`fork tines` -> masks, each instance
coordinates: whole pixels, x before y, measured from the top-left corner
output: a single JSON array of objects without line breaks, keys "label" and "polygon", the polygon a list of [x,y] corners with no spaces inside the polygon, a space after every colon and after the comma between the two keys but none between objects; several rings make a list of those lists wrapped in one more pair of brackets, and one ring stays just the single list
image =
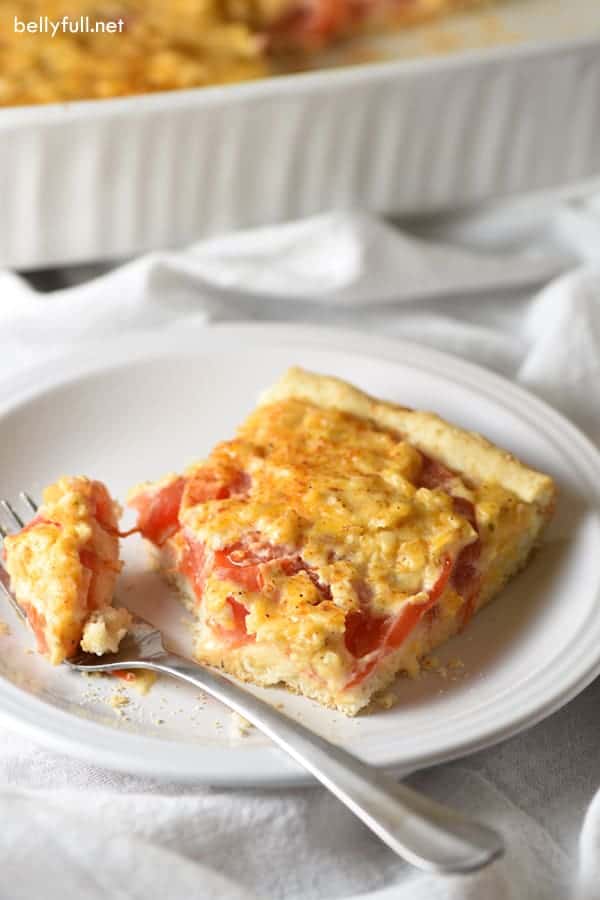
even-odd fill
[{"label": "fork tines", "polygon": [[[8,500],[2,499],[0,503],[0,550],[4,538],[19,531],[24,527],[25,523],[20,514],[16,511]],[[25,614],[18,604],[10,588],[9,576],[4,565],[2,553],[0,552],[0,592],[5,595],[13,608],[20,618],[27,622]],[[22,506],[35,516],[38,507],[27,493],[21,492],[19,496]]]},{"label": "fork tines", "polygon": [[[24,527],[25,523],[23,519],[8,500],[2,499],[0,502],[0,509],[4,515],[0,515],[0,534],[3,538],[10,534],[18,531]],[[37,511],[37,506],[27,492],[20,492],[19,497],[23,506],[27,508],[28,512],[35,515]],[[4,523],[8,523],[6,527]]]}]

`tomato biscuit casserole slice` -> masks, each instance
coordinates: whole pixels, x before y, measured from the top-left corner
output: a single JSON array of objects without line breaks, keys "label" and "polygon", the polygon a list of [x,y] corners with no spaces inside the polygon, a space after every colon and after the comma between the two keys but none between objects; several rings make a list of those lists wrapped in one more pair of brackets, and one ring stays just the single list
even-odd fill
[{"label": "tomato biscuit casserole slice", "polygon": [[353,716],[402,671],[417,673],[422,656],[466,626],[474,612],[490,601],[529,557],[554,506],[555,490],[552,479],[531,469],[481,437],[452,426],[435,415],[376,400],[340,380],[292,369],[266,394],[232,440],[217,445],[208,458],[184,473],[133,489],[128,502],[138,510],[138,527],[157,553],[161,571],[178,589],[197,621],[196,657],[240,678],[261,685],[279,684]]},{"label": "tomato biscuit casserole slice", "polygon": [[64,477],[44,490],[43,503],[35,517],[18,533],[4,539],[4,564],[9,575],[11,588],[19,604],[26,614],[36,637],[39,651],[55,665],[74,655],[80,647],[87,652],[99,654],[116,651],[131,622],[131,617],[127,610],[112,606],[115,583],[121,568],[119,553],[118,508],[102,483],[83,477]]}]

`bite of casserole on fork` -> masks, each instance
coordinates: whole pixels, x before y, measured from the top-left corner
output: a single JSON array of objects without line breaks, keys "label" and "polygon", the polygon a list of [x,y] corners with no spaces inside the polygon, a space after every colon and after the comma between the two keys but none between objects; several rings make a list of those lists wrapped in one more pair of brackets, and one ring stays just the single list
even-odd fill
[{"label": "bite of casserole on fork", "polygon": [[45,489],[42,504],[33,519],[20,530],[4,538],[3,562],[10,579],[11,590],[35,633],[38,649],[52,664],[60,664],[80,649],[99,655],[116,651],[131,622],[128,610],[112,606],[116,580],[122,566],[119,557],[118,507],[103,483],[81,476],[62,478]]}]

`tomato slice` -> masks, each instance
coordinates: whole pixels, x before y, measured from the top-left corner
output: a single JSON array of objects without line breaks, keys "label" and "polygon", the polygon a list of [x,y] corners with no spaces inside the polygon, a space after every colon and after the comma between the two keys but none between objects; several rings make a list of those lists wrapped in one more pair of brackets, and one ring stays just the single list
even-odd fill
[{"label": "tomato slice", "polygon": [[47,654],[48,648],[45,632],[46,622],[45,616],[37,611],[35,607],[29,604],[22,603],[21,605],[27,617],[28,622],[34,633],[36,640],[38,651],[43,655]]},{"label": "tomato slice", "polygon": [[[279,560],[283,571],[289,578],[301,571],[306,571],[321,593],[324,599],[332,596],[329,587],[320,584],[315,573],[306,564],[298,554],[291,554],[285,547],[273,545],[263,540],[260,534],[250,534],[246,539],[221,550],[215,551],[211,572],[218,578],[233,582],[244,590],[250,592],[260,592],[264,586],[262,566],[274,560]],[[242,603],[230,596],[226,599],[232,611],[234,623],[233,627],[226,629],[221,626],[214,626],[214,630],[221,640],[230,647],[236,647],[255,639],[255,635],[248,635],[245,624],[248,610]]]},{"label": "tomato slice", "polygon": [[182,508],[187,508],[213,500],[222,500],[246,491],[250,484],[250,477],[244,472],[228,473],[227,479],[211,469],[200,469],[197,473],[186,480],[185,490],[182,502]]},{"label": "tomato slice", "polygon": [[248,489],[250,482],[249,476],[242,472],[232,473],[228,481],[210,469],[202,469],[189,478],[180,477],[171,482],[158,491],[150,491],[134,498],[131,504],[138,512],[138,529],[145,538],[160,546],[180,528],[179,518],[180,510],[213,500],[226,499],[235,494],[242,493]]},{"label": "tomato slice", "polygon": [[[462,549],[456,561],[452,575],[452,583],[457,592],[465,599],[462,617],[461,631],[465,627],[473,614],[480,581],[478,565],[482,547],[479,532],[474,504],[466,498],[453,495],[452,500],[455,513],[464,517],[478,534],[477,540]],[[423,466],[420,476],[419,485],[431,489],[440,488],[445,489],[449,481],[454,477],[453,473],[442,464],[422,453]]]},{"label": "tomato slice", "polygon": [[260,570],[260,564],[247,564],[234,562],[226,549],[225,551],[215,551],[215,560],[213,572],[216,576],[222,580],[231,580],[247,591],[252,592],[257,592],[261,590],[263,585],[262,576]]},{"label": "tomato slice", "polygon": [[220,579],[234,582],[246,591],[255,592],[262,590],[263,583],[260,569],[262,564],[278,556],[280,549],[264,544],[259,547],[245,547],[239,543],[210,554],[210,561],[203,544],[186,534],[184,551],[180,566],[182,572],[192,582],[197,598],[201,599],[208,574],[213,574]]},{"label": "tomato slice", "polygon": [[[429,595],[430,601],[435,602],[440,598],[446,587],[453,570],[453,562],[450,556],[446,556],[443,561],[440,574],[432,587],[429,591]],[[426,607],[433,604],[427,603]]]},{"label": "tomato slice", "polygon": [[465,518],[473,528],[477,531],[478,529],[474,504],[469,500],[463,497],[457,496],[453,496],[452,499],[454,512],[459,515]]},{"label": "tomato slice", "polygon": [[93,506],[91,513],[103,529],[110,534],[116,537],[126,537],[139,531],[137,527],[124,532],[120,530],[112,524],[114,520],[114,510],[112,500],[105,485],[100,482],[94,481],[92,485],[91,501]]},{"label": "tomato slice", "polygon": [[[358,660],[370,654],[377,653],[366,665],[357,667],[346,688],[351,688],[362,682],[386,654],[400,647],[427,611],[434,607],[450,580],[455,590],[463,596],[465,601],[461,627],[463,629],[473,613],[479,585],[478,563],[481,552],[481,545],[476,518],[475,508],[472,502],[462,497],[452,497],[454,511],[465,518],[478,533],[477,540],[462,549],[454,563],[449,556],[444,558],[440,575],[429,592],[428,598],[423,604],[409,604],[395,617],[373,616],[364,605],[360,610],[351,612],[346,618],[345,646]],[[423,464],[417,485],[430,489],[445,488],[455,476],[446,466],[421,452]]]},{"label": "tomato slice", "polygon": [[348,0],[316,0],[313,4],[312,13],[305,23],[304,31],[325,41],[342,33],[349,24],[351,19],[350,12],[350,5]]},{"label": "tomato slice", "polygon": [[112,519],[113,521],[113,508],[110,496],[105,486],[102,483],[94,481],[92,487],[92,500],[94,504],[94,516],[102,527],[109,531],[113,531]]},{"label": "tomato slice", "polygon": [[281,567],[284,573],[289,577],[304,571],[317,589],[321,597],[321,600],[327,600],[331,601],[333,598],[330,586],[320,581],[317,572],[308,565],[300,555],[296,555],[281,559]]},{"label": "tomato slice", "polygon": [[125,681],[132,682],[136,680],[136,675],[133,671],[127,670],[113,670],[110,674],[120,679]]},{"label": "tomato slice", "polygon": [[142,494],[134,498],[131,504],[138,512],[138,527],[143,536],[158,546],[162,545],[179,527],[178,515],[186,480],[181,476],[159,490]]},{"label": "tomato slice", "polygon": [[317,574],[302,558],[299,554],[290,553],[286,548],[263,541],[259,535],[249,536],[246,543],[239,542],[222,550],[215,552],[213,573],[222,580],[230,580],[249,592],[259,592],[265,587],[261,569],[263,565],[274,560],[279,560],[280,568],[289,577],[304,571],[320,593],[322,599],[332,600],[331,587],[320,582]]},{"label": "tomato slice", "polygon": [[456,512],[466,518],[477,533],[477,540],[462,549],[457,559],[452,576],[452,583],[457,592],[465,599],[462,614],[461,630],[463,630],[473,615],[476,601],[480,586],[479,561],[482,549],[482,545],[477,522],[475,508],[472,502],[463,497],[453,497],[453,504]]},{"label": "tomato slice", "polygon": [[420,604],[407,604],[397,616],[374,616],[366,610],[351,613],[347,616],[345,641],[347,649],[359,659],[378,650],[377,655],[364,666],[358,667],[345,688],[351,688],[361,683],[385,655],[401,646],[425,613],[437,603],[448,583],[453,569],[453,560],[447,555],[443,560],[440,575],[428,593],[428,599]]},{"label": "tomato slice", "polygon": [[233,617],[233,628],[225,628],[219,625],[213,626],[213,630],[222,642],[227,644],[230,650],[255,640],[255,635],[249,635],[246,626],[246,618],[249,612],[244,605],[240,603],[232,597],[228,597],[226,601],[231,609]]},{"label": "tomato slice", "polygon": [[79,554],[81,564],[95,574],[99,574],[108,568],[117,573],[121,572],[121,567],[111,561],[102,559],[92,550],[84,548],[79,551]]},{"label": "tomato slice", "polygon": [[295,5],[270,27],[270,36],[276,40],[300,48],[314,51],[343,34],[355,19],[361,19],[360,6],[347,0],[312,0],[312,2]]},{"label": "tomato slice", "polygon": [[454,478],[454,473],[443,464],[424,453],[420,451],[422,462],[422,466],[418,481],[418,486],[433,490],[437,488],[444,488],[446,484]]},{"label": "tomato slice", "polygon": [[[244,589],[251,592],[257,592],[263,589],[263,580],[261,572],[261,566],[275,559],[280,559],[283,565],[288,562],[287,557],[290,553],[283,547],[274,545],[267,541],[258,533],[250,533],[242,540],[221,550],[215,552],[213,573],[222,580],[231,580]],[[287,574],[295,574],[290,570],[285,570]]]},{"label": "tomato slice", "polygon": [[473,615],[481,581],[478,564],[481,553],[481,541],[479,537],[476,541],[462,550],[458,558],[452,581],[456,590],[464,599],[464,606],[462,612],[461,631],[465,628]]},{"label": "tomato slice", "polygon": [[390,626],[391,618],[371,615],[365,608],[347,613],[345,624],[345,646],[353,656],[359,659],[381,648],[385,642],[385,638]]},{"label": "tomato slice", "polygon": [[470,589],[478,574],[477,565],[481,552],[481,543],[479,539],[464,548],[459,555],[457,561],[452,577],[452,582],[457,592],[464,596]]},{"label": "tomato slice", "polygon": [[206,549],[203,543],[195,540],[185,533],[184,538],[184,546],[182,558],[180,564],[180,569],[182,573],[191,583],[198,602],[201,602],[207,575],[207,556]]},{"label": "tomato slice", "polygon": [[60,523],[47,519],[38,513],[33,519],[22,528],[19,534],[22,534],[40,525],[52,525],[58,528],[63,527]]}]

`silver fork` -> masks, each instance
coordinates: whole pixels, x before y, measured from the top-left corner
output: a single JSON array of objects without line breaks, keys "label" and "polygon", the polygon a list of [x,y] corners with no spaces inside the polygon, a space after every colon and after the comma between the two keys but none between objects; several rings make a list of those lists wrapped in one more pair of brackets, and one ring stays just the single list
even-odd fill
[{"label": "silver fork", "polygon": [[[138,618],[117,653],[101,657],[82,653],[67,662],[69,669],[80,671],[110,672],[121,669],[145,669],[172,676],[201,689],[247,719],[316,778],[343,803],[392,850],[411,864],[425,870],[443,873],[470,872],[481,868],[504,853],[503,839],[493,830],[427,798],[319,736],[219,673],[168,651],[163,645],[161,633],[149,623]],[[0,500],[0,534],[2,538],[21,529],[24,521],[8,501]],[[0,585],[17,614],[26,622],[26,617],[11,591],[6,571],[0,563]],[[38,508],[27,494],[21,493],[21,501],[34,515]]]}]

